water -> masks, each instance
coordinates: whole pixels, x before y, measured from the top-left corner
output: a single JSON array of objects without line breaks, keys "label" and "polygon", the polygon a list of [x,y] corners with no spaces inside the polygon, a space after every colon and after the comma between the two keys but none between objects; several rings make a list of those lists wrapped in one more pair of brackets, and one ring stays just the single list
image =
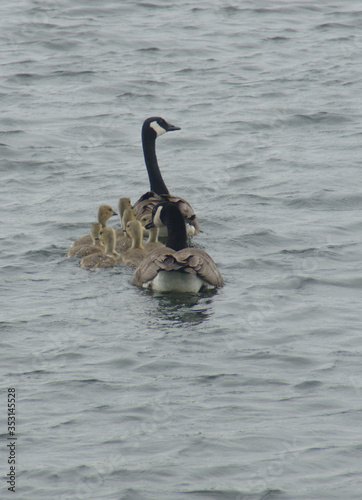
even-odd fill
[{"label": "water", "polygon": [[[361,498],[361,386],[362,210],[361,179],[361,2],[257,1],[144,2],[136,1],[24,1],[1,3],[1,277],[1,350],[2,420],[6,422],[8,387],[17,388],[16,499],[112,499],[116,500],[191,499],[254,500],[357,499]],[[129,268],[87,272],[63,257],[73,239],[87,233],[101,202],[116,207],[119,196],[129,196],[134,201],[149,188],[139,134],[144,118],[159,114],[183,130],[159,138],[157,148],[162,172],[171,191],[191,201],[203,231],[193,242],[213,255],[225,279],[225,287],[215,295],[195,297],[153,296],[132,286]],[[1,476],[8,474],[7,427],[2,427]],[[1,498],[11,495],[3,481]]]}]

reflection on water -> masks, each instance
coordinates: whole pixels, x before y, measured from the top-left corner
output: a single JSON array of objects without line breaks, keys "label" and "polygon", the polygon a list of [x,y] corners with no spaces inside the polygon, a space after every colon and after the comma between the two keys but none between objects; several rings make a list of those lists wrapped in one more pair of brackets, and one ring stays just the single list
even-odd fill
[{"label": "reflection on water", "polygon": [[150,301],[151,307],[150,313],[154,316],[157,316],[158,320],[165,320],[168,324],[171,323],[175,326],[182,326],[186,323],[197,325],[202,323],[209,319],[212,312],[212,298],[209,293],[197,295],[193,295],[178,293],[159,293],[144,291],[142,292],[148,295],[153,299]]}]

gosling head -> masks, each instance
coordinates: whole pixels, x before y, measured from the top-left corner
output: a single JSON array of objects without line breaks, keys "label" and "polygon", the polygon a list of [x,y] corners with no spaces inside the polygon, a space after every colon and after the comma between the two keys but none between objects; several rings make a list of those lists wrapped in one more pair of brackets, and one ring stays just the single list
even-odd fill
[{"label": "gosling head", "polygon": [[131,249],[135,249],[137,248],[143,250],[144,250],[143,243],[142,245],[143,233],[143,228],[139,220],[134,219],[134,220],[129,221],[126,226],[126,231],[128,235],[132,240],[132,244]]},{"label": "gosling head", "polygon": [[141,217],[140,221],[142,226],[144,227],[150,223],[152,222],[152,218],[146,215],[145,215]]},{"label": "gosling head", "polygon": [[159,228],[152,224],[152,218],[147,215],[145,215],[141,217],[140,221],[144,229],[143,233],[145,237],[146,236],[148,235],[148,239],[147,243],[156,242],[158,241],[159,229]]},{"label": "gosling head", "polygon": [[177,206],[173,203],[167,201],[159,204],[154,207],[152,211],[152,221],[146,224],[145,228],[150,229],[153,227],[158,227],[158,228],[166,226],[169,220],[174,220],[184,219],[180,211]]},{"label": "gosling head", "polygon": [[127,209],[131,209],[132,207],[130,198],[124,197],[123,197],[119,199],[118,205],[119,215],[122,216],[123,212]]},{"label": "gosling head", "polygon": [[105,227],[101,229],[100,234],[100,241],[104,244],[105,248],[105,253],[112,253],[114,250],[114,248],[116,237],[114,229],[110,227]]},{"label": "gosling head", "polygon": [[98,220],[104,228],[108,219],[112,216],[118,215],[112,208],[111,206],[107,205],[100,205],[98,209]]},{"label": "gosling head", "polygon": [[142,234],[142,227],[141,222],[135,219],[127,222],[126,229],[127,234],[131,237],[133,238],[135,236]]},{"label": "gosling head", "polygon": [[167,132],[176,130],[180,130],[180,127],[175,126],[170,124],[166,120],[161,117],[150,117],[145,120],[142,129],[142,136],[145,137],[147,136],[155,139],[161,135]]}]

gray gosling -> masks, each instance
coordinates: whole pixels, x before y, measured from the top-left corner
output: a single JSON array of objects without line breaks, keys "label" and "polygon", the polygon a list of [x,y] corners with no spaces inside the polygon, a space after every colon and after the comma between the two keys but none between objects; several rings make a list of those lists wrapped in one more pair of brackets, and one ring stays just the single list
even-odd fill
[{"label": "gray gosling", "polygon": [[91,230],[90,237],[91,235],[92,244],[79,245],[71,247],[65,257],[70,257],[77,256],[82,257],[96,253],[103,252],[103,244],[100,240],[100,232],[102,228],[101,224],[97,222],[91,223]]},{"label": "gray gosling", "polygon": [[90,268],[107,268],[116,266],[119,262],[120,258],[119,254],[115,250],[115,230],[110,227],[106,227],[101,230],[100,236],[100,240],[104,243],[104,252],[100,253],[93,254],[82,258],[80,262],[80,267],[89,269]]},{"label": "gray gosling", "polygon": [[136,220],[132,220],[127,223],[126,228],[127,234],[131,237],[132,243],[131,247],[127,250],[123,251],[121,255],[122,263],[132,267],[136,267],[142,262],[144,258],[147,253],[142,243],[143,233],[143,229],[140,221]]},{"label": "gray gosling", "polygon": [[[113,210],[111,206],[107,205],[100,205],[98,209],[98,214],[97,218],[102,227],[106,227],[107,226],[107,222],[110,217],[117,215],[117,213]],[[76,246],[88,244],[92,244],[92,240],[90,235],[86,235],[81,237],[76,240],[71,244],[71,248]]]}]

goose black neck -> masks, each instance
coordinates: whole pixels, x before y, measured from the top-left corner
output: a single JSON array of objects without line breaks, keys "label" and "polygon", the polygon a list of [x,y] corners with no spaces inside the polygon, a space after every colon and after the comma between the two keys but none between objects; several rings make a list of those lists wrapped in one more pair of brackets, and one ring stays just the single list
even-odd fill
[{"label": "goose black neck", "polygon": [[165,194],[169,194],[169,192],[162,177],[157,160],[155,144],[156,140],[156,135],[154,131],[148,130],[142,130],[142,140],[145,163],[147,168],[149,178],[150,186],[151,191],[152,191],[159,195]]},{"label": "goose black neck", "polygon": [[166,246],[173,249],[177,251],[187,247],[187,238],[185,221],[183,216],[180,211],[175,205],[170,204],[163,208],[165,212],[164,222],[167,228],[168,233],[168,237]]}]

